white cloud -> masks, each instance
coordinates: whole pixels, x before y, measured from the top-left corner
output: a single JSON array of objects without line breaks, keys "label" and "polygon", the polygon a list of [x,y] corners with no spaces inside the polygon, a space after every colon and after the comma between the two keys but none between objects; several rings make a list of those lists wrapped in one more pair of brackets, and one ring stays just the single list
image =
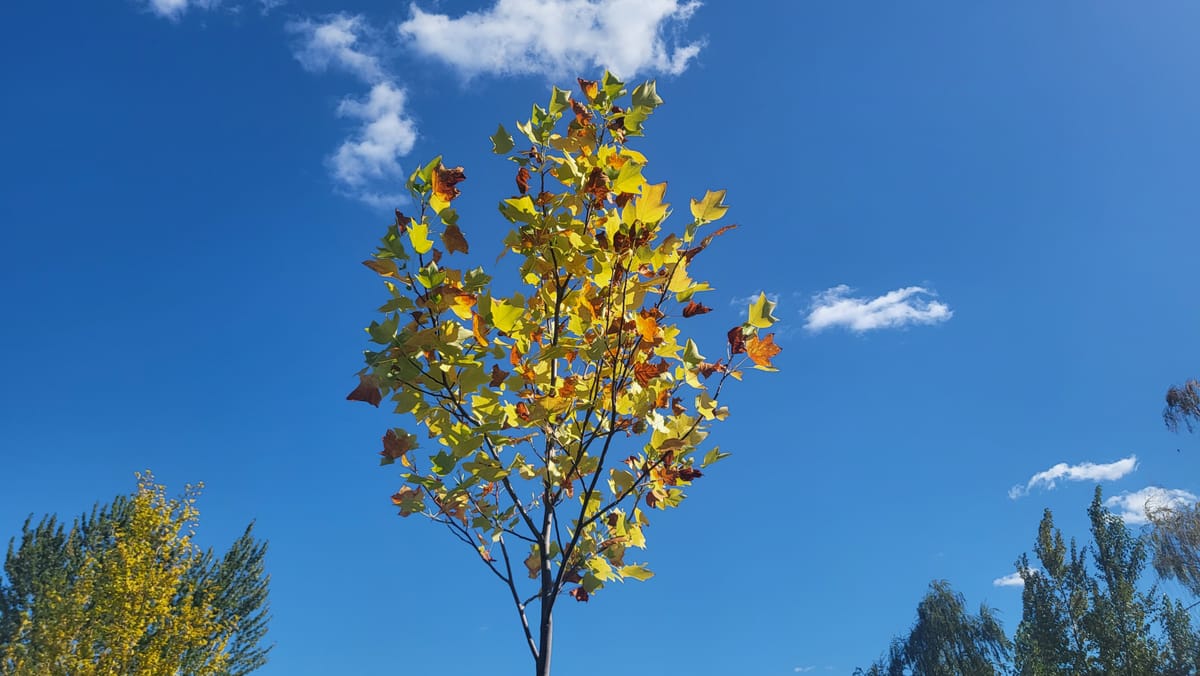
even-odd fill
[{"label": "white cloud", "polygon": [[902,327],[911,324],[932,324],[948,320],[954,314],[948,305],[926,298],[934,294],[922,287],[908,287],[895,290],[873,299],[854,297],[849,296],[852,290],[848,285],[840,285],[815,295],[805,326],[810,332],[817,332],[832,327],[843,326],[853,331],[860,332],[884,328]]},{"label": "white cloud", "polygon": [[410,153],[417,138],[416,124],[408,114],[406,93],[385,70],[370,44],[370,34],[363,17],[337,14],[320,21],[307,20],[289,23],[286,30],[300,37],[294,56],[306,70],[323,73],[331,68],[348,72],[372,87],[362,99],[344,98],[337,108],[337,116],[358,122],[358,127],[327,160],[332,174],[341,189],[369,205],[383,209],[394,208],[402,196],[392,190],[404,175],[399,159]]},{"label": "white cloud", "polygon": [[808,666],[804,667],[798,666],[792,670],[796,673],[803,673],[810,672],[816,670],[817,666]]},{"label": "white cloud", "polygon": [[1086,462],[1075,465],[1059,463],[1046,470],[1034,474],[1024,486],[1016,485],[1009,490],[1010,499],[1016,499],[1028,494],[1033,488],[1042,486],[1049,490],[1055,488],[1059,479],[1074,481],[1115,481],[1133,472],[1137,466],[1137,455],[1132,455],[1127,458],[1105,464]]},{"label": "white cloud", "polygon": [[1133,493],[1127,492],[1105,499],[1105,506],[1117,512],[1119,516],[1129,524],[1142,524],[1149,523],[1146,514],[1147,508],[1155,508],[1185,506],[1193,504],[1200,500],[1197,496],[1185,490],[1179,489],[1166,489],[1153,486],[1149,486]]},{"label": "white cloud", "polygon": [[[733,307],[743,308],[756,302],[759,298],[760,293],[756,293],[743,297],[732,297],[729,304]],[[779,301],[779,293],[763,292],[769,301],[777,304]]]},{"label": "white cloud", "polygon": [[453,18],[445,14],[428,13],[413,5],[410,18],[399,25],[400,35],[411,42],[416,51],[447,63],[468,78],[480,74],[540,74],[552,78],[606,67],[622,78],[648,71],[681,74],[704,45],[699,41],[679,44],[664,35],[681,29],[700,5],[699,1],[663,0],[498,0],[489,8]]},{"label": "white cloud", "polygon": [[150,10],[159,16],[173,20],[178,20],[189,8],[206,9],[211,9],[219,4],[219,0],[148,0],[147,5]]},{"label": "white cloud", "polygon": [[[997,578],[993,580],[993,585],[999,587],[1024,587],[1024,581],[1019,572],[1013,572],[1013,573]],[[1038,569],[1031,569],[1031,573],[1037,573]]]},{"label": "white cloud", "polygon": [[349,72],[369,84],[376,84],[388,78],[378,58],[366,44],[367,26],[363,18],[357,15],[336,14],[318,22],[310,19],[290,22],[286,25],[286,31],[300,36],[300,44],[293,55],[307,71],[321,73],[333,67]]}]

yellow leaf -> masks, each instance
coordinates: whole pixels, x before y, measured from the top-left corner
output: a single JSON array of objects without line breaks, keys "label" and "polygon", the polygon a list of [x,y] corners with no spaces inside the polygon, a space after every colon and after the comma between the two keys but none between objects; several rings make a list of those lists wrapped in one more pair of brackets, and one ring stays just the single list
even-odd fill
[{"label": "yellow leaf", "polygon": [[728,206],[723,203],[727,191],[723,189],[716,191],[707,191],[702,200],[691,200],[691,213],[696,220],[702,222],[713,222],[723,217],[728,210]]},{"label": "yellow leaf", "polygon": [[507,301],[499,301],[492,299],[491,317],[492,323],[496,328],[506,333],[512,332],[518,319],[520,318],[524,311],[523,302],[515,305]]},{"label": "yellow leaf", "polygon": [[644,186],[641,197],[636,201],[635,212],[635,217],[645,223],[654,223],[660,221],[666,214],[669,204],[662,201],[665,195],[667,182],[657,184],[648,184]]},{"label": "yellow leaf", "polygon": [[414,250],[418,254],[424,254],[430,251],[433,245],[433,241],[428,236],[429,227],[427,223],[422,222],[420,223],[413,223],[407,232]]}]

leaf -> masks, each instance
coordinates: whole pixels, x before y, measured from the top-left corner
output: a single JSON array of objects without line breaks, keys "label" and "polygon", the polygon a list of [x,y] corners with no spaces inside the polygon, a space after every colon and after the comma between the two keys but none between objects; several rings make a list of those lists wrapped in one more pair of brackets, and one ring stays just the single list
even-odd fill
[{"label": "leaf", "polygon": [[498,329],[506,333],[512,332],[518,319],[524,314],[524,299],[518,295],[516,301],[518,302],[498,301],[492,298],[491,317],[492,324]]},{"label": "leaf", "polygon": [[412,224],[408,231],[409,238],[414,250],[418,254],[423,254],[428,253],[433,246],[433,242],[428,236],[429,225],[424,222]]},{"label": "leaf", "polygon": [[406,486],[399,489],[396,493],[391,496],[391,500],[395,506],[400,507],[400,516],[405,517],[423,510],[424,508],[420,489],[413,486]]},{"label": "leaf", "polygon": [[599,90],[597,81],[585,80],[581,78],[577,78],[578,83],[582,92],[589,103],[594,103]]},{"label": "leaf", "polygon": [[661,361],[656,364],[644,363],[635,364],[633,368],[634,376],[638,383],[644,387],[651,381],[667,371],[669,367],[665,361]]},{"label": "leaf", "polygon": [[379,454],[383,457],[381,464],[391,464],[396,460],[401,460],[404,465],[411,466],[411,462],[405,457],[407,452],[418,447],[413,436],[408,434],[402,430],[389,429],[383,437],[383,451]]},{"label": "leaf", "polygon": [[653,577],[654,573],[649,570],[642,564],[634,564],[624,566],[619,570],[622,577],[631,577],[640,581],[644,581]]},{"label": "leaf", "polygon": [[774,343],[774,335],[773,333],[760,340],[757,336],[753,336],[746,341],[746,352],[753,362],[759,367],[773,368],[770,359],[781,352],[781,348]]},{"label": "leaf", "polygon": [[643,186],[642,193],[635,204],[635,217],[645,223],[654,223],[660,221],[666,214],[670,204],[663,202],[667,186],[667,182],[656,184],[647,184]]},{"label": "leaf", "polygon": [[347,395],[346,399],[353,401],[360,401],[368,403],[376,407],[380,405],[382,397],[376,378],[371,375],[363,375],[359,374],[360,383],[352,392]]},{"label": "leaf", "polygon": [[435,212],[440,212],[450,204],[460,193],[456,185],[466,179],[463,166],[447,168],[440,163],[432,176],[433,193],[430,199],[430,204]]},{"label": "leaf", "polygon": [[460,252],[465,253],[469,253],[469,247],[468,243],[460,229],[457,225],[452,224],[447,226],[442,235],[442,240],[444,245],[449,253]]},{"label": "leaf", "polygon": [[632,93],[631,98],[633,106],[642,106],[654,109],[663,103],[663,99],[659,97],[656,91],[656,82],[653,80],[642,83],[635,88]]},{"label": "leaf", "polygon": [[748,323],[752,326],[758,328],[768,328],[776,322],[777,318],[772,313],[776,306],[776,303],[769,300],[764,292],[760,292],[760,296],[749,306]]},{"label": "leaf", "polygon": [[691,200],[691,213],[698,222],[711,222],[723,218],[729,207],[723,203],[727,191],[723,189],[716,191],[707,191],[702,200]]},{"label": "leaf", "polygon": [[504,371],[499,368],[498,365],[493,365],[490,375],[489,386],[493,388],[499,387],[507,378],[510,374],[510,372]]},{"label": "leaf", "polygon": [[586,603],[589,599],[589,593],[581,586],[572,589],[567,593],[577,601]]},{"label": "leaf", "polygon": [[722,453],[719,451],[719,447],[715,447],[706,454],[701,464],[702,467],[706,467],[727,457],[729,457],[730,453]]},{"label": "leaf", "polygon": [[686,318],[710,312],[712,308],[690,300],[681,313],[685,319]]},{"label": "leaf", "polygon": [[539,576],[541,567],[541,560],[540,555],[536,547],[531,547],[532,551],[529,557],[524,560],[524,564],[528,571],[528,577],[531,579],[535,579]]},{"label": "leaf", "polygon": [[399,209],[395,209],[395,225],[400,233],[404,233],[408,227],[411,219],[403,214]]},{"label": "leaf", "polygon": [[489,342],[486,337],[488,330],[482,318],[476,313],[472,313],[472,332],[474,337],[479,344],[483,346],[489,345]]},{"label": "leaf", "polygon": [[503,154],[508,152],[513,149],[514,144],[512,137],[502,125],[499,125],[496,133],[490,137],[493,145],[493,153],[498,154]]},{"label": "leaf", "polygon": [[530,172],[526,167],[522,166],[518,170],[516,178],[516,184],[521,195],[525,195],[529,189],[529,183],[531,176]]},{"label": "leaf", "polygon": [[728,231],[739,227],[735,224],[730,224],[721,227],[708,235],[695,247],[682,251],[681,254],[689,263],[699,253],[705,249],[710,244],[714,238],[723,234]]},{"label": "leaf", "polygon": [[727,335],[730,351],[734,355],[746,352],[746,344],[743,332],[743,328],[739,325],[729,330]]}]

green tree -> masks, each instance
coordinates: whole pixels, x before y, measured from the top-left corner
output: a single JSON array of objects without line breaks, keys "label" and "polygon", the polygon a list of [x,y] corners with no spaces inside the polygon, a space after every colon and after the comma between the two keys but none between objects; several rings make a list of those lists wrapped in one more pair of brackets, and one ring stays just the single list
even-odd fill
[{"label": "green tree", "polygon": [[702,470],[726,455],[714,447],[702,449],[710,426],[729,415],[717,400],[728,378],[740,379],[745,365],[772,372],[773,334],[759,335],[776,320],[765,295],[750,305],[747,321],[721,334],[725,356],[710,362],[673,320],[709,312],[696,298],[710,286],[691,277],[693,260],[732,224],[700,236],[701,229],[725,217],[724,190],[710,191],[689,203],[691,219],[680,232],[666,232],[666,183],[651,184],[643,175],[648,159],[628,145],[661,102],[652,81],[635,87],[626,103],[626,85],[607,72],[599,82],[580,80],[581,99],[555,87],[547,107],[535,105],[531,117],[516,127],[530,145],[519,150],[503,125],[492,137],[493,150],[516,164],[515,194],[499,202],[500,215],[511,225],[503,246],[516,257],[516,287],[504,288],[481,269],[451,266],[451,255],[468,253],[469,246],[452,203],[466,177],[462,167],[447,168],[438,157],[413,173],[407,184],[417,215],[399,212],[367,266],[383,278],[390,297],[366,332],[379,349],[367,351],[359,385],[348,397],[378,406],[385,397],[436,442],[433,451],[417,453],[418,436],[396,427],[383,435],[383,465],[401,461],[403,485],[391,498],[402,516],[421,514],[447,527],[508,590],[538,676],[550,674],[554,605],[563,593],[583,603],[610,581],[648,579],[653,573],[630,552],[644,547],[649,510],[677,507]]},{"label": "green tree", "polygon": [[20,543],[10,542],[0,586],[0,672],[17,676],[119,676],[135,674],[172,676],[176,674],[233,676],[248,673],[264,663],[268,648],[259,645],[266,630],[267,579],[261,565],[266,544],[255,542],[249,529],[219,561],[211,551],[202,552],[192,543],[198,516],[195,504],[198,489],[188,488],[182,497],[169,499],[148,473],[140,476],[136,491],[75,520],[67,530],[53,515],[23,526]]},{"label": "green tree", "polygon": [[1005,673],[1011,652],[1011,645],[993,609],[982,604],[977,616],[967,611],[963,596],[953,590],[946,580],[938,580],[931,583],[929,591],[917,606],[917,618],[906,638],[893,640],[889,654],[865,670],[859,669],[854,672],[861,676],[904,676],[909,674],[925,676],[957,676],[965,674],[980,676]]},{"label": "green tree", "polygon": [[1104,509],[1099,487],[1088,510],[1093,543],[1080,549],[1073,539],[1068,549],[1048,509],[1043,516],[1034,550],[1041,568],[1033,568],[1024,554],[1017,563],[1024,582],[1023,616],[1014,641],[1016,672],[1024,676],[1124,674],[1129,675],[1195,673],[1197,639],[1186,610],[1178,604],[1158,595],[1153,585],[1148,586],[1140,579],[1147,563],[1147,542],[1130,531],[1121,518]]}]

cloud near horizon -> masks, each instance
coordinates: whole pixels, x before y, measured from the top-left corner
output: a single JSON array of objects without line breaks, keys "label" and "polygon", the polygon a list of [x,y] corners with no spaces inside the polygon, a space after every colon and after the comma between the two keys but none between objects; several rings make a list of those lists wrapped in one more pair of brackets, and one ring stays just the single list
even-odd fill
[{"label": "cloud near horizon", "polygon": [[1086,462],[1075,465],[1060,462],[1046,470],[1034,474],[1025,485],[1015,485],[1009,491],[1008,496],[1014,500],[1029,494],[1034,488],[1043,487],[1048,490],[1056,488],[1058,480],[1079,481],[1114,481],[1120,479],[1136,470],[1137,466],[1137,455],[1131,456],[1111,463],[1101,464]]},{"label": "cloud near horizon", "polygon": [[[994,579],[992,585],[998,587],[1024,587],[1024,581],[1019,571],[1014,571],[1013,573]],[[1035,567],[1029,571],[1035,574],[1039,572]]]},{"label": "cloud near horizon", "polygon": [[514,75],[537,74],[553,78],[586,73],[594,69],[606,68],[623,78],[651,71],[677,75],[683,72],[703,47],[703,40],[680,44],[665,37],[680,30],[700,6],[699,1],[661,0],[497,0],[491,7],[457,17],[424,11],[413,3],[409,19],[398,25],[399,34],[418,52],[446,63],[468,79],[480,75]]},{"label": "cloud near horizon", "polygon": [[924,288],[916,286],[901,288],[874,298],[850,297],[853,288],[843,284],[828,289],[815,295],[804,327],[814,333],[830,328],[841,326],[858,333],[877,329],[902,327],[912,324],[935,324],[949,320],[954,312],[944,303],[929,299],[935,294]]},{"label": "cloud near horizon", "polygon": [[1107,498],[1104,503],[1106,507],[1112,510],[1128,524],[1137,525],[1149,523],[1146,513],[1148,509],[1177,507],[1195,504],[1200,498],[1188,491],[1180,489],[1169,489],[1153,486],[1148,486],[1136,492],[1125,492],[1119,495]]}]

